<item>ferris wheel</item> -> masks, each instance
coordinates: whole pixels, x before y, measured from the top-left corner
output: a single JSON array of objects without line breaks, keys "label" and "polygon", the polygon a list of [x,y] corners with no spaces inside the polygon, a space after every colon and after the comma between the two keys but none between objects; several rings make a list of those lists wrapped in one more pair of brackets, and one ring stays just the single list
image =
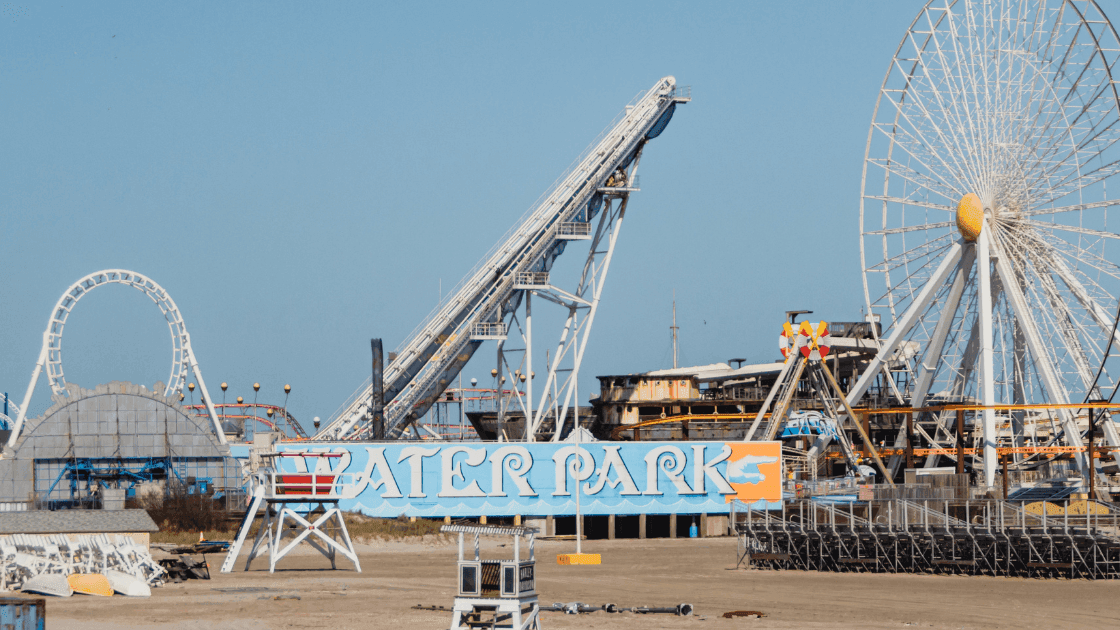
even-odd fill
[{"label": "ferris wheel", "polygon": [[[1120,215],[1108,213],[1120,205],[1120,101],[1115,81],[1120,78],[1120,39],[1097,2],[1065,0],[932,0],[917,15],[898,48],[880,90],[867,142],[860,205],[863,286],[868,312],[880,316],[885,326],[882,360],[910,373],[908,394],[913,408],[937,401],[1020,404],[1077,402],[1114,395],[1120,375],[1120,336],[1117,331],[1120,285]],[[1009,415],[1010,430],[997,429],[994,411],[983,412],[983,459],[987,485],[993,484],[998,440],[1024,440],[1024,413]],[[1053,412],[1047,439],[1080,447],[1083,437],[1072,411]],[[1118,440],[1111,422],[1106,422],[1106,439]],[[939,425],[937,439],[950,430]]]}]

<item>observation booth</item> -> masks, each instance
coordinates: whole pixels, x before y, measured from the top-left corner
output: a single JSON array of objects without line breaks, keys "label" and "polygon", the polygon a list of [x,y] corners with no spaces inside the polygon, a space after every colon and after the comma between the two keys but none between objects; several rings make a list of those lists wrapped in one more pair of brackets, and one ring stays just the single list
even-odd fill
[{"label": "observation booth", "polygon": [[[540,629],[538,596],[535,587],[535,561],[534,536],[539,532],[536,528],[520,526],[496,526],[451,524],[442,526],[441,533],[458,533],[457,592],[450,629],[479,627],[506,628],[516,630]],[[480,536],[512,536],[513,559],[482,559],[480,555]],[[473,533],[473,559],[465,556],[465,537]],[[522,539],[527,541],[528,557],[523,561],[521,554]]]},{"label": "observation booth", "polygon": [[[319,462],[324,459],[339,458],[339,453],[272,453],[273,466],[262,468],[250,478],[251,503],[221,569],[222,574],[231,572],[257,513],[263,509],[263,520],[248,555],[245,566],[246,572],[254,559],[268,552],[271,572],[275,571],[276,563],[302,542],[306,542],[330,560],[332,569],[337,569],[336,557],[339,553],[352,562],[357,572],[361,572],[360,564],[348,533],[339,501],[346,497],[345,490],[354,484],[353,473],[320,472]],[[284,458],[302,458],[304,472],[285,470]]]}]

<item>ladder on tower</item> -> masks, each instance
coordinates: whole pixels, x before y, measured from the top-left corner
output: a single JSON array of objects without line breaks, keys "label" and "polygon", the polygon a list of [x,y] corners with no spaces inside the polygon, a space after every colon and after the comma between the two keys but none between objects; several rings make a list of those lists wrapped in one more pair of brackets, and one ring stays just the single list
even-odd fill
[{"label": "ladder on tower", "polygon": [[234,541],[231,545],[220,569],[220,573],[231,573],[237,558],[250,530],[255,517],[264,501],[264,497],[267,486],[263,478],[256,474],[250,478],[250,483],[253,487],[250,497],[249,505],[239,527]]}]

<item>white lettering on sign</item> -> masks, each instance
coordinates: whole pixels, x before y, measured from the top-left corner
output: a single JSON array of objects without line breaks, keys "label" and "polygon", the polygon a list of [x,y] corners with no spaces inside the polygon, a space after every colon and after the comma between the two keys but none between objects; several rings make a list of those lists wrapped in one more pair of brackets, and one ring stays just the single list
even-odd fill
[{"label": "white lettering on sign", "polygon": [[[513,444],[474,448],[463,445],[437,446],[365,447],[368,456],[363,471],[354,474],[353,482],[344,485],[346,498],[355,498],[364,492],[373,491],[382,499],[403,498],[396,474],[409,474],[408,499],[423,499],[435,495],[439,497],[539,497],[533,484],[544,483],[550,473],[554,475],[555,485],[552,496],[565,497],[573,495],[572,481],[588,495],[661,496],[666,494],[665,480],[671,483],[676,494],[684,496],[713,494],[732,495],[737,493],[720,467],[732,456],[732,447],[727,444],[653,444],[644,454],[644,480],[635,453],[629,453],[636,470],[631,471],[624,456],[625,445],[602,444],[590,449],[585,446],[566,445],[552,451],[553,471],[541,470],[542,461],[534,462],[532,445]],[[351,462],[350,449],[335,448],[342,458],[316,458],[313,466],[300,457],[291,458],[298,473],[311,469],[320,474],[343,473]],[[425,464],[425,459],[439,457],[439,476],[435,475],[434,462]],[[386,456],[387,450],[398,456],[392,468]],[[488,487],[484,489],[480,484],[488,478]]]},{"label": "white lettering on sign", "polygon": [[[442,497],[483,497],[487,494],[481,489],[476,481],[472,481],[464,488],[457,488],[454,484],[455,477],[465,482],[466,479],[462,470],[462,464],[476,468],[486,460],[486,452],[485,448],[475,449],[462,446],[441,449],[441,489],[437,496]],[[456,463],[455,456],[460,453],[466,454],[466,458]]]},{"label": "white lettering on sign", "polygon": [[[598,470],[598,478],[595,484],[587,483],[584,488],[587,493],[592,495],[597,494],[608,484],[612,489],[622,484],[621,495],[641,495],[619,452],[620,446],[614,446],[604,446],[604,460],[602,465]],[[616,475],[615,479],[611,480],[609,474],[613,468]]]},{"label": "white lettering on sign", "polygon": [[[384,486],[384,491],[379,495],[383,498],[399,498],[403,496],[400,492],[389,465],[384,456],[385,447],[366,447],[367,453],[367,461],[365,470],[357,475],[354,481],[353,489],[347,492],[347,496],[357,497],[368,487],[375,491]],[[378,472],[379,476],[375,483],[372,478],[375,468]]]},{"label": "white lettering on sign", "polygon": [[492,465],[492,481],[491,490],[488,496],[497,497],[508,496],[504,490],[504,483],[505,473],[509,473],[511,479],[517,487],[519,496],[538,496],[525,477],[532,468],[533,459],[528,449],[522,446],[506,446],[498,449],[488,458]]},{"label": "white lettering on sign", "polygon": [[716,466],[730,457],[731,453],[731,445],[723,444],[720,453],[711,460],[705,463],[704,456],[706,445],[692,445],[693,455],[693,487],[698,494],[706,494],[705,478],[710,479],[716,486],[719,494],[736,494],[735,490],[731,487],[724,475],[719,472]]},{"label": "white lettering on sign", "polygon": [[[555,490],[551,495],[556,496],[567,496],[571,494],[567,482],[569,474],[574,478],[577,484],[589,478],[593,473],[595,466],[594,458],[584,449],[573,446],[567,446],[557,450],[553,457],[555,469]],[[578,453],[578,458],[572,459],[569,466],[569,460]]]},{"label": "white lettering on sign", "polygon": [[660,495],[664,493],[660,490],[658,469],[665,473],[667,477],[673,484],[679,495],[700,494],[691,488],[681,477],[687,467],[687,459],[684,453],[679,447],[669,445],[656,448],[650,451],[645,457],[647,472],[647,487],[643,495]]},{"label": "white lettering on sign", "polygon": [[401,454],[397,461],[398,464],[405,460],[409,460],[410,470],[410,492],[408,496],[411,498],[423,498],[427,496],[423,491],[423,474],[422,462],[423,458],[434,456],[440,451],[440,447],[425,448],[412,446],[401,449]]}]

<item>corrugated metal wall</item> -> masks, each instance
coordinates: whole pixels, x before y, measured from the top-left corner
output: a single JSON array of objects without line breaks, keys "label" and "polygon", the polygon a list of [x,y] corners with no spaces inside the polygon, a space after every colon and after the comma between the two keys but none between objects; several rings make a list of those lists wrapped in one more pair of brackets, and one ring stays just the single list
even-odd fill
[{"label": "corrugated metal wall", "polygon": [[[231,456],[228,446],[219,443],[208,419],[191,415],[175,401],[131,383],[114,382],[89,390],[69,384],[69,398],[55,396],[55,404],[41,417],[28,420],[12,456],[6,455],[0,462],[0,501],[27,501],[40,484],[36,480],[36,460],[46,462],[80,458],[101,459],[170,457],[183,466],[183,474],[212,478],[216,487],[241,487],[241,467]],[[48,467],[40,465],[40,471],[49,474]],[[197,474],[187,473],[188,468],[196,470]]]}]

